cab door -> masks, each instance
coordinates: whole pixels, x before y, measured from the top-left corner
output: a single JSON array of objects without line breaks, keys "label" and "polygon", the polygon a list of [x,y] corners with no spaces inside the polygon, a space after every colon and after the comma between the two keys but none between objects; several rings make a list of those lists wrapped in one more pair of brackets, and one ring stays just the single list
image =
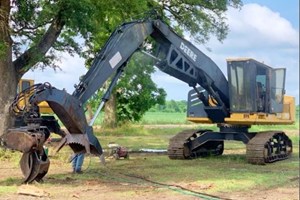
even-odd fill
[{"label": "cab door", "polygon": [[271,73],[270,82],[270,112],[273,113],[278,113],[282,112],[283,108],[283,97],[285,93],[285,80],[286,70],[283,68],[280,68],[276,69],[272,69]]}]

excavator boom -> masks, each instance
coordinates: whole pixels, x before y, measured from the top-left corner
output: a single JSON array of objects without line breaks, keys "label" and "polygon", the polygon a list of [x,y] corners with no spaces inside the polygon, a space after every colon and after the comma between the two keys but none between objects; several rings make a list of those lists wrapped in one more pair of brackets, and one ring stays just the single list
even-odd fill
[{"label": "excavator boom", "polygon": [[144,21],[137,21],[123,24],[114,31],[105,45],[96,57],[90,69],[76,88],[73,95],[84,104],[98,89],[102,87],[105,81],[115,72],[128,61],[135,51],[139,50],[149,36],[154,39],[158,46],[156,54],[160,61],[155,64],[159,69],[172,76],[194,87],[198,84],[206,90],[219,101],[218,103],[228,109],[229,107],[228,83],[224,75],[217,65],[208,57],[193,45],[172,31],[169,26],[160,20],[148,20]]}]

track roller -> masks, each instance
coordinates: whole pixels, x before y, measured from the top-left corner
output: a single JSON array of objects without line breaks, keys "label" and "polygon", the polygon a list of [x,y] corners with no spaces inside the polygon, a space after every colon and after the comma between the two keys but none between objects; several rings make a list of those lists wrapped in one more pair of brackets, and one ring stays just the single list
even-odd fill
[{"label": "track roller", "polygon": [[272,131],[269,131],[265,132],[260,132],[255,135],[256,136],[252,138],[247,145],[246,150],[246,157],[248,162],[252,164],[258,164],[263,165],[267,163],[270,163],[286,159],[291,155],[292,151],[292,143],[291,141],[286,134],[282,132]]},{"label": "track roller", "polygon": [[206,132],[211,130],[202,130],[198,131],[194,130],[186,130],[179,133],[172,138],[170,139],[169,144],[168,151],[168,155],[170,159],[190,159],[200,157],[204,157],[212,155],[222,155],[224,148],[224,142],[222,141],[207,141],[204,143],[192,149],[191,149],[189,144],[190,144],[199,137]]}]

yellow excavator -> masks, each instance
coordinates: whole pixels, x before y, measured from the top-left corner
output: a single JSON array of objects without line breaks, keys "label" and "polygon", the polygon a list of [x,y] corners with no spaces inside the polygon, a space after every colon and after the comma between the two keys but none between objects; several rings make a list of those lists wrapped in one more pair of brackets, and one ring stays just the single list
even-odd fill
[{"label": "yellow excavator", "polygon": [[[21,79],[18,84],[17,89],[17,93],[21,93],[20,92],[29,88],[33,86],[35,82],[34,81],[33,79]],[[50,107],[46,101],[45,101],[38,103],[39,110],[41,114],[53,114],[53,110]],[[33,94],[24,93],[24,98],[19,101],[18,103],[18,107],[22,109],[23,108],[27,106],[29,102],[28,103],[30,95],[32,95]]]}]

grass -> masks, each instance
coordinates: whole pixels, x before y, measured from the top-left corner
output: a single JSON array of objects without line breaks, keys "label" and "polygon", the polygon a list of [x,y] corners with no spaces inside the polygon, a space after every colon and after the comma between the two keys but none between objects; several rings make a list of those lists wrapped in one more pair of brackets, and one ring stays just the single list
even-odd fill
[{"label": "grass", "polygon": [[[193,160],[170,160],[165,156],[156,156],[138,157],[127,160],[123,160],[119,162],[108,163],[109,172],[105,169],[97,170],[91,168],[91,173],[95,176],[102,174],[110,174],[103,177],[109,181],[112,177],[117,177],[125,172],[128,174],[147,178],[155,181],[172,184],[177,184],[181,185],[185,182],[196,185],[200,188],[205,188],[205,191],[212,194],[220,192],[224,192],[245,191],[258,188],[265,189],[290,185],[292,178],[299,177],[299,138],[296,128],[294,132],[290,137],[294,145],[294,152],[291,159],[263,166],[250,165],[246,163],[245,152],[245,145],[240,142],[230,141],[225,141],[225,155],[217,157],[202,158]],[[110,130],[102,130],[96,133],[102,142],[103,147],[111,141],[115,142],[133,149],[146,148],[167,148],[169,138],[184,128],[146,128],[142,126],[134,127],[117,129],[116,134]],[[199,127],[203,129],[208,127]],[[230,151],[229,155],[226,151]]]},{"label": "grass", "polygon": [[[177,113],[159,112],[146,112],[141,121],[136,123],[137,124],[141,124],[145,125],[146,124],[188,124],[191,123],[186,120],[186,113]],[[96,120],[95,123],[95,125],[101,125],[103,120],[103,115],[104,117],[103,111]]]},{"label": "grass", "polygon": [[[140,126],[124,126],[117,129],[96,129],[95,132],[96,136],[99,138],[101,143],[104,148],[106,148],[109,142],[114,142],[120,144],[129,148],[133,150],[137,150],[141,148],[146,148],[162,149],[162,148],[166,149],[168,144],[169,139],[184,129],[189,129],[191,128],[173,127],[164,127],[160,128],[154,127],[147,128],[142,125]],[[201,126],[201,128],[206,129],[212,127]],[[196,127],[191,127],[196,129],[200,127],[198,126]],[[146,147],[145,146],[146,143]]]},{"label": "grass", "polygon": [[140,124],[187,124],[191,123],[187,121],[186,118],[186,113],[177,113],[159,112],[147,112],[143,117]]},{"label": "grass", "polygon": [[[246,163],[245,152],[245,146],[243,143],[234,141],[225,141],[225,150],[224,155],[216,157],[202,158],[191,160],[170,160],[166,155],[154,156],[130,156],[130,160],[108,161],[105,167],[99,164],[99,159],[95,157],[86,157],[84,165],[85,173],[74,177],[70,179],[69,171],[71,171],[71,166],[66,161],[71,153],[70,148],[65,148],[57,155],[53,156],[53,147],[49,148],[51,164],[49,173],[45,179],[45,183],[37,187],[50,189],[54,191],[59,187],[63,187],[65,191],[72,191],[74,187],[79,187],[90,181],[102,182],[112,184],[116,183],[133,184],[151,184],[141,179],[133,178],[132,175],[136,177],[143,177],[152,181],[185,187],[191,187],[195,190],[211,194],[226,193],[240,191],[246,191],[258,189],[262,190],[277,187],[288,187],[300,183],[290,181],[296,177],[299,177],[299,140],[298,129],[290,136],[294,145],[294,152],[290,159],[263,166],[253,165]],[[160,128],[154,127],[148,128],[145,126],[125,126],[118,129],[96,129],[95,133],[104,148],[106,148],[109,142],[114,142],[134,150],[145,148],[166,149],[168,145],[168,140],[177,133],[186,128],[178,127]],[[21,155],[17,152],[4,151],[0,149],[0,171],[5,170],[2,166],[14,168],[19,171],[18,164]],[[3,179],[0,178],[0,196],[15,193],[22,180],[20,176],[16,176]],[[200,126],[196,128],[204,128]]]},{"label": "grass", "polygon": [[[96,180],[108,182],[119,182],[128,183],[135,182],[146,183],[143,181],[131,178],[132,175],[136,177],[142,177],[154,181],[167,184],[185,186],[186,184],[195,185],[207,193],[214,194],[220,192],[226,192],[245,191],[253,189],[268,189],[274,187],[279,187],[291,185],[291,179],[299,176],[299,145],[296,144],[292,158],[279,162],[263,166],[252,165],[247,163],[243,153],[235,154],[227,154],[217,157],[202,158],[193,160],[171,160],[166,156],[140,156],[132,157],[128,160],[112,161],[107,163],[106,167],[99,166],[99,161],[95,158],[85,159],[89,164],[89,168],[83,176],[77,177],[82,181],[97,179]],[[226,149],[233,149],[239,151],[243,151],[245,147],[243,144],[234,142],[226,142]],[[64,179],[65,175],[53,175],[59,179]],[[143,142],[145,147],[149,147],[147,143],[148,139],[146,137]],[[133,145],[134,149],[140,146]]]},{"label": "grass", "polygon": [[[152,125],[173,124],[195,124],[186,120],[186,113],[178,113],[158,112],[146,112],[141,121],[134,124],[141,125]],[[289,125],[254,125],[252,126],[251,131],[275,130],[295,130],[295,129],[299,130],[299,115],[298,117],[297,115],[295,124]],[[95,125],[101,126],[103,118],[103,113],[101,113],[99,117],[96,120]]]},{"label": "grass", "polygon": [[[1,196],[2,195],[7,194],[11,194],[16,192],[17,191],[17,187],[16,185],[8,186],[2,186],[1,184],[0,191],[0,198]],[[6,180],[5,183],[9,185],[11,185],[11,182],[15,182],[15,180],[9,181],[11,180]]]},{"label": "grass", "polygon": [[255,125],[250,128],[250,131],[256,132],[257,131],[274,130],[299,130],[299,119],[295,124],[287,125]]},{"label": "grass", "polygon": [[[204,159],[171,161],[165,156],[147,157],[147,162],[142,158],[128,161],[112,163],[114,164],[108,167],[115,172],[119,172],[126,171],[126,174],[134,174],[137,176],[141,176],[155,181],[173,184],[181,184],[185,182],[197,184],[200,186],[211,185],[213,186],[209,190],[210,193],[225,191],[228,192],[232,191],[245,190],[260,187],[269,188],[275,186],[280,186],[288,183],[290,178],[298,176],[297,158],[287,161],[282,161],[282,163],[275,163],[271,165],[263,166],[259,166],[251,165],[246,163],[243,155],[228,155],[217,158],[208,158]],[[291,170],[286,170],[287,167]]]},{"label": "grass", "polygon": [[[258,189],[262,190],[274,187],[286,187],[291,185],[291,179],[299,176],[298,156],[299,148],[297,145],[297,150],[293,155],[291,159],[263,166],[259,166],[247,164],[243,154],[237,155],[238,154],[225,155],[218,157],[202,158],[194,160],[170,160],[165,156],[144,156],[132,157],[128,160],[124,160],[107,162],[106,167],[99,165],[99,160],[93,157],[86,159],[84,169],[86,169],[85,173],[68,179],[69,175],[64,173],[60,174],[49,174],[45,181],[44,188],[50,188],[62,183],[67,179],[69,184],[63,184],[64,188],[76,187],[91,181],[98,181],[102,183],[115,184],[151,185],[150,183],[133,177],[141,177],[156,182],[185,187],[188,185],[196,186],[192,190],[213,194],[227,192],[245,191]],[[12,183],[7,180],[6,185],[12,184],[11,188],[16,183]],[[58,163],[53,163],[53,168],[58,168]],[[68,164],[64,163],[61,166],[68,168]],[[0,182],[1,188],[4,182]],[[229,147],[232,145],[229,143]]]}]

